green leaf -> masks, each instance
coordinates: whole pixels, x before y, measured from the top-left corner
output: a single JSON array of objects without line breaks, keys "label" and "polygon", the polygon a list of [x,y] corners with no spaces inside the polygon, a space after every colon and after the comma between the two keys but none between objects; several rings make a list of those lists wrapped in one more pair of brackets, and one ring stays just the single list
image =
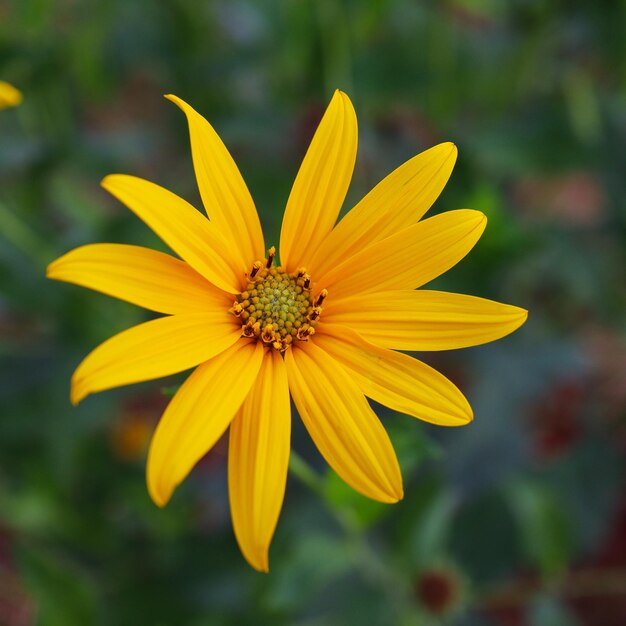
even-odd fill
[{"label": "green leaf", "polygon": [[572,536],[570,523],[564,509],[560,504],[556,495],[543,485],[529,480],[521,480],[511,484],[507,491],[509,502],[518,524],[526,557],[546,576],[550,577],[563,572],[568,564],[572,547]]},{"label": "green leaf", "polygon": [[452,494],[446,490],[439,479],[431,478],[411,487],[406,496],[406,500],[403,504],[402,519],[394,534],[399,538],[399,549],[403,560],[407,560],[410,571],[418,567],[423,568],[439,562],[446,551],[451,526],[455,503]]},{"label": "green leaf", "polygon": [[43,626],[70,626],[97,623],[96,614],[96,602],[95,583],[78,566],[45,547],[30,544],[21,546],[18,552],[18,558],[26,584],[37,601],[38,611],[38,625]]},{"label": "green leaf", "polygon": [[372,525],[382,517],[392,505],[380,503],[361,495],[349,486],[333,471],[329,469],[323,481],[323,493],[326,500],[332,508],[336,510],[351,527],[366,528]]}]

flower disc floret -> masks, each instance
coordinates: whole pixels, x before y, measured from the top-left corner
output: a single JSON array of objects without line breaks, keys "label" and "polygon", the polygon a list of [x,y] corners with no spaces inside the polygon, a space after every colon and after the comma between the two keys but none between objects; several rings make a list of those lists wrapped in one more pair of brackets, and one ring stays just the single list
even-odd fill
[{"label": "flower disc floret", "polygon": [[303,267],[295,272],[287,272],[282,268],[272,266],[276,249],[270,248],[266,264],[256,261],[250,273],[245,290],[236,296],[236,300],[230,311],[242,321],[242,336],[247,337],[255,337],[274,349],[284,352],[295,341],[308,341],[309,337],[315,333],[315,327],[322,310],[321,305],[328,293],[324,289],[314,301],[311,290],[311,278]]}]

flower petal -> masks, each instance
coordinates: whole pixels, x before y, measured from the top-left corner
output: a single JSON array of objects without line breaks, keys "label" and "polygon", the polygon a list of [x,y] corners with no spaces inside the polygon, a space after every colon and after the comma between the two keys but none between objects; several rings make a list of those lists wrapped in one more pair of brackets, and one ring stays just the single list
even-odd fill
[{"label": "flower petal", "polygon": [[51,263],[47,269],[47,277],[92,289],[160,313],[171,314],[191,312],[217,312],[229,307],[233,298],[215,287],[184,262],[164,253],[137,246],[118,244],[91,244],[74,249]]},{"label": "flower petal", "polygon": [[183,371],[204,362],[228,348],[241,337],[241,329],[227,313],[194,313],[163,317],[140,324],[115,335],[95,348],[79,365],[72,378],[71,401],[76,404],[92,393],[128,384],[155,379]]},{"label": "flower petal", "polygon": [[12,85],[4,81],[0,81],[0,109],[8,108],[19,105],[22,101],[23,97],[21,91],[16,88]]},{"label": "flower petal", "polygon": [[319,125],[299,170],[289,197],[283,219],[280,242],[280,259],[282,266],[290,272],[304,266],[335,224],[350,184],[356,157],[358,136],[356,115],[351,102],[346,94],[337,89]]},{"label": "flower petal", "polygon": [[440,426],[459,426],[472,421],[473,415],[470,405],[457,387],[439,372],[418,360],[407,355],[372,345],[348,327],[332,324],[320,323],[314,342],[339,363],[349,374],[365,395],[390,408]]},{"label": "flower petal", "polygon": [[103,187],[128,207],[141,219],[168,245],[198,272],[217,287],[231,293],[237,293],[241,290],[246,267],[241,263],[236,250],[224,240],[213,225],[189,203],[166,189],[148,181],[132,176],[116,174],[107,176],[101,183]]},{"label": "flower petal", "polygon": [[356,294],[401,289],[414,289],[434,279],[458,263],[471,249],[479,239],[486,225],[486,217],[479,211],[465,209],[446,212],[419,222],[383,240],[372,244],[317,279],[317,286],[328,289],[329,298],[342,298]]},{"label": "flower petal", "polygon": [[383,239],[417,222],[429,209],[443,190],[450,176],[456,160],[458,152],[455,145],[449,142],[440,144],[417,155],[396,169],[371,190],[353,209],[348,212],[323,241],[306,267],[312,275],[322,275],[343,260],[357,253],[367,245]]},{"label": "flower petal", "polygon": [[253,200],[237,166],[226,147],[216,132],[206,119],[178,97],[170,94],[165,97],[177,105],[186,115],[189,127],[193,162],[200,194],[207,213],[213,223],[232,248],[237,250],[240,262],[247,268],[256,260],[265,258],[264,240],[259,218]]},{"label": "flower petal", "polygon": [[291,418],[289,390],[284,360],[276,350],[267,350],[257,379],[230,428],[228,467],[228,479],[232,518],[235,535],[242,552],[250,564],[259,571],[269,572],[268,551],[276,526],[284,498],[290,451]]},{"label": "flower petal", "polygon": [[386,431],[355,382],[340,365],[311,341],[300,347],[288,350],[285,354],[290,389],[297,409],[308,431],[322,455],[344,481],[361,493],[373,499],[383,502],[396,502],[403,497],[401,474],[395,453]]},{"label": "flower petal", "polygon": [[425,290],[411,291],[396,291],[363,295],[335,302],[329,299],[324,308],[324,322],[346,325],[358,332],[365,339],[377,345],[398,350],[432,351],[453,349],[479,345],[504,337],[522,325],[527,317],[527,311],[518,307],[468,295]]},{"label": "flower petal", "polygon": [[147,467],[147,480],[149,492],[154,502],[161,507],[167,503],[176,487],[186,477],[193,467],[213,446],[223,434],[247,395],[255,380],[260,369],[264,350],[260,342],[250,342],[242,340],[195,370],[171,400],[158,425],[150,445]]}]

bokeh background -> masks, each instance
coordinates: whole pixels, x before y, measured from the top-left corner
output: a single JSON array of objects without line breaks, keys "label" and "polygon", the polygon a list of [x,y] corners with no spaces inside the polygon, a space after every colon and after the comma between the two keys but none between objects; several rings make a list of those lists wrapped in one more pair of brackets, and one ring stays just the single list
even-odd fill
[{"label": "bokeh background", "polygon": [[[150,1],[6,0],[0,3],[0,77],[18,86],[26,95],[21,107],[0,112],[0,622],[1,626],[348,625],[622,626],[626,621],[626,353],[624,329],[625,277],[626,4],[622,2],[335,0],[176,0]],[[164,511],[150,502],[144,484],[145,447],[177,377],[91,396],[76,409],[68,404],[69,378],[82,357],[102,339],[146,318],[143,311],[81,288],[45,281],[45,264],[79,244],[117,241],[161,248],[155,236],[98,186],[102,176],[112,172],[134,173],[166,186],[199,206],[184,116],[161,96],[172,91],[192,104],[214,124],[233,153],[256,200],[269,242],[277,242],[282,212],[294,175],[328,99],[337,86],[351,94],[360,121],[360,153],[346,209],[403,160],[443,140],[456,142],[461,153],[451,181],[431,212],[471,206],[489,215],[488,230],[471,254],[434,286],[514,303],[530,310],[529,322],[512,336],[483,347],[420,356],[443,371],[465,391],[475,410],[475,422],[462,429],[442,429],[378,408],[397,448],[405,479],[406,500],[394,506],[375,505],[354,494],[326,469],[296,419],[293,445],[316,474],[292,473],[272,550],[270,575],[257,574],[247,566],[236,546],[229,519],[223,442],[201,462]]]}]

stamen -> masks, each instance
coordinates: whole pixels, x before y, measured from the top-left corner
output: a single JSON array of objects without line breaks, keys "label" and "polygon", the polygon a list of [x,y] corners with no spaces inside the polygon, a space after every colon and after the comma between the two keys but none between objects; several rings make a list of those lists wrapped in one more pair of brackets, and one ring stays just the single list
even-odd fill
[{"label": "stamen", "polygon": [[302,268],[297,271],[296,278],[296,284],[301,287],[305,290],[309,290],[311,283],[311,278],[309,274]]},{"label": "stamen", "polygon": [[311,322],[317,320],[320,316],[322,311],[322,307],[318,306],[317,306],[313,308],[313,310],[308,314],[307,319]]},{"label": "stamen", "polygon": [[321,306],[328,295],[328,291],[326,289],[322,289],[317,298],[315,302],[315,307],[321,307]]},{"label": "stamen", "polygon": [[244,307],[237,301],[235,301],[232,307],[229,311],[238,317],[240,316],[244,309]]},{"label": "stamen", "polygon": [[249,275],[250,278],[254,278],[260,270],[262,268],[263,264],[259,261],[255,261],[253,265],[252,269]]},{"label": "stamen", "polygon": [[267,324],[263,329],[262,333],[261,334],[261,339],[266,343],[272,343],[274,340],[274,336],[273,325],[271,324]]},{"label": "stamen", "polygon": [[274,246],[271,246],[268,251],[268,255],[266,263],[266,268],[268,269],[272,266],[275,256],[276,250]]},{"label": "stamen", "polygon": [[299,328],[296,336],[298,340],[303,341],[308,341],[309,337],[315,333],[315,329],[307,324],[306,324]]}]

